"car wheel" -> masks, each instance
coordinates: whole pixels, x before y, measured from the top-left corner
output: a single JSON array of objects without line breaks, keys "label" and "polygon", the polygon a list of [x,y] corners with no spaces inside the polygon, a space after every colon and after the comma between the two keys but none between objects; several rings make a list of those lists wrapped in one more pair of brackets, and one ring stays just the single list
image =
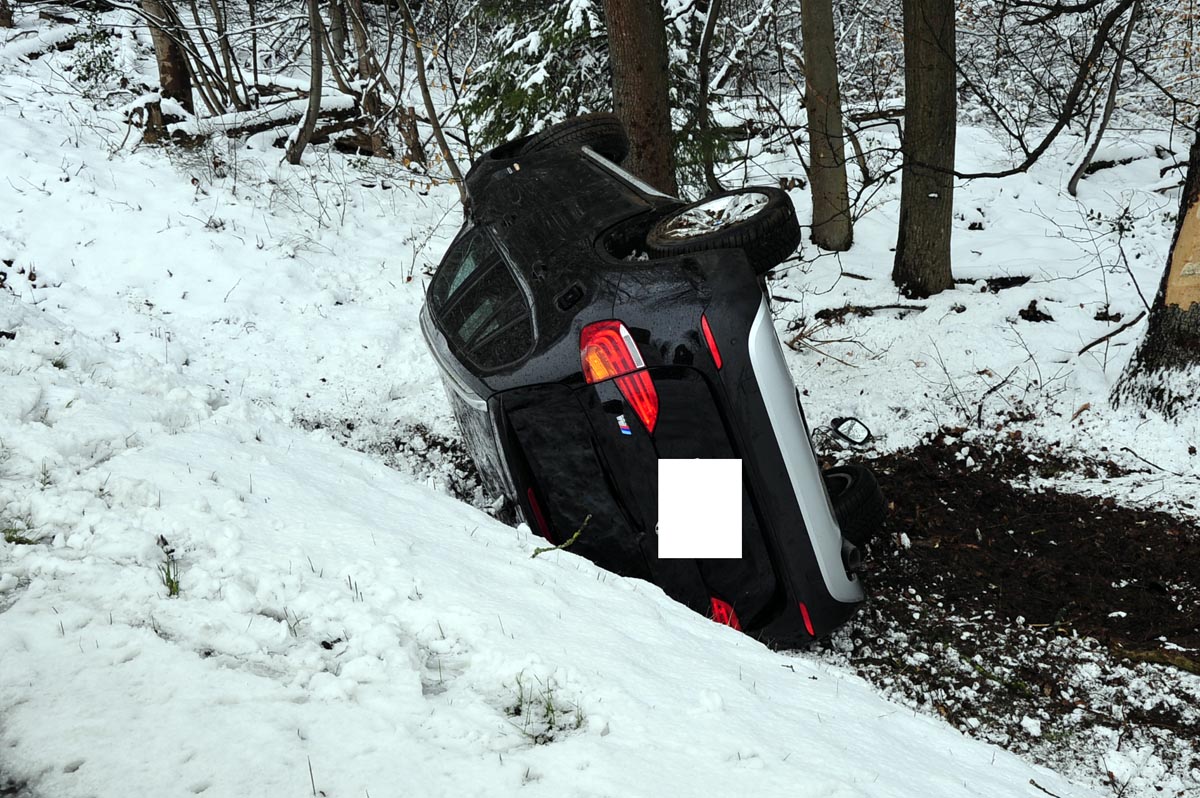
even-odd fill
[{"label": "car wheel", "polygon": [[792,253],[801,242],[801,230],[790,198],[785,191],[768,187],[751,187],[718,193],[703,200],[680,207],[656,223],[647,234],[647,247],[655,256],[668,257],[716,249],[743,248],[756,274],[763,275]]},{"label": "car wheel", "polygon": [[863,546],[878,532],[886,517],[886,510],[884,501],[875,478],[870,470],[860,465],[848,465],[831,468],[822,473],[833,506],[835,515],[844,538],[857,546]]},{"label": "car wheel", "polygon": [[594,113],[571,118],[550,127],[532,136],[522,148],[520,153],[525,154],[564,147],[589,147],[601,156],[619,164],[625,159],[629,151],[629,141],[622,125],[615,115],[607,113]]}]

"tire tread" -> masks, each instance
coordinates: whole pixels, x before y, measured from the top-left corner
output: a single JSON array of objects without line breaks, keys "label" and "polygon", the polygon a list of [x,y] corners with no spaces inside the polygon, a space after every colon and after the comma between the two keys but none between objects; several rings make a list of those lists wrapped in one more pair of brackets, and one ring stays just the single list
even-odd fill
[{"label": "tire tread", "polygon": [[751,217],[718,230],[688,239],[667,238],[661,231],[674,218],[700,204],[711,201],[712,197],[683,206],[662,219],[647,233],[647,247],[655,257],[668,257],[719,249],[742,249],[757,274],[764,274],[789,256],[801,242],[802,234],[790,197],[780,189],[769,187],[753,187],[728,192],[724,194],[760,192],[768,196],[767,206]]}]

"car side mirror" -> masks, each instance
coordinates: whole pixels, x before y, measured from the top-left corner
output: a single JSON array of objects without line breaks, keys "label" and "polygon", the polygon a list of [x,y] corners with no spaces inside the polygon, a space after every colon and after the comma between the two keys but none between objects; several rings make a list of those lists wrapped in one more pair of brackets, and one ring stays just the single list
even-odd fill
[{"label": "car side mirror", "polygon": [[855,446],[864,446],[874,438],[871,430],[859,419],[852,417],[838,417],[831,420],[830,427],[836,436]]}]

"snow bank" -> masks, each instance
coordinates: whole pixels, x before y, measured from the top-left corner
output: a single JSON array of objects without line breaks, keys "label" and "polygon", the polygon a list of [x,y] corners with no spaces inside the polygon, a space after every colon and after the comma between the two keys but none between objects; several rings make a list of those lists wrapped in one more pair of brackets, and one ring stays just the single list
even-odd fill
[{"label": "snow bank", "polygon": [[[1062,779],[882,700],[849,673],[772,653],[750,639],[689,612],[646,583],[615,577],[568,553],[529,558],[535,540],[313,434],[303,434],[244,401],[228,401],[173,369],[92,341],[49,314],[8,299],[0,310],[0,327],[17,335],[0,343],[3,518],[36,543],[0,547],[1,602],[0,766],[41,795],[298,794],[315,787],[329,795],[395,794],[686,795],[784,794],[901,796],[1030,795],[1029,778],[1063,796],[1087,794]],[[160,574],[171,551],[182,591],[171,598]]]}]

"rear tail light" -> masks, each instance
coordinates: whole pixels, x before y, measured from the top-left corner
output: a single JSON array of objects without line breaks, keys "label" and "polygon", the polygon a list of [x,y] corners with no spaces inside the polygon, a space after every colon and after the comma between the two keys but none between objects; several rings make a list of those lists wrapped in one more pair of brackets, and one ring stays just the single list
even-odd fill
[{"label": "rear tail light", "polygon": [[719,371],[722,367],[722,359],[716,342],[708,321],[706,315],[702,314],[701,321],[702,331],[715,365]]},{"label": "rear tail light", "polygon": [[731,627],[736,630],[741,631],[741,627],[740,622],[732,606],[728,603],[715,597],[711,597],[712,613],[712,619],[717,622]]},{"label": "rear tail light", "polygon": [[614,378],[618,388],[650,434],[654,431],[659,411],[659,403],[656,390],[635,342],[624,324],[616,319],[589,324],[582,330],[580,343],[582,370],[588,385]]}]

